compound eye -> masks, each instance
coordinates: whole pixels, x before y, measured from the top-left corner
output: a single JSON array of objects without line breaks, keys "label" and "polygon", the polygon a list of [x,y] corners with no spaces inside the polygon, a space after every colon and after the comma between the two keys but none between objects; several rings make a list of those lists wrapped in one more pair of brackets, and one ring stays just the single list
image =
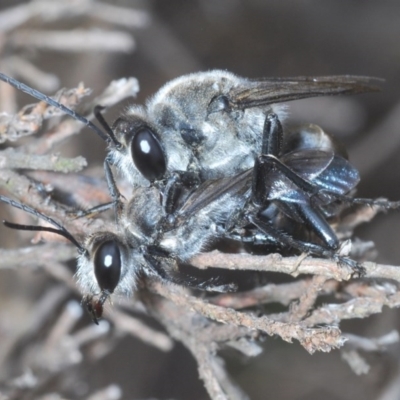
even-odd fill
[{"label": "compound eye", "polygon": [[101,290],[105,290],[111,293],[114,291],[119,282],[121,273],[121,256],[118,244],[112,239],[101,244],[96,251],[94,259],[94,272],[99,286]]},{"label": "compound eye", "polygon": [[163,151],[159,141],[152,131],[148,128],[141,128],[134,136],[131,147],[132,157],[135,165],[141,174],[150,181],[154,181],[163,177],[166,171],[166,163]]}]

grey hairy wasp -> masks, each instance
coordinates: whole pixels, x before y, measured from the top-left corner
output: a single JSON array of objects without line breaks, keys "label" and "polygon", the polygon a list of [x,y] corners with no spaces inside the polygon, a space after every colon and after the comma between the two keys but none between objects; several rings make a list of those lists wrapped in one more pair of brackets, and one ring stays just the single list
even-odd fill
[{"label": "grey hairy wasp", "polygon": [[[338,203],[356,203],[377,204],[374,200],[354,199],[346,195],[358,184],[358,172],[348,162],[343,151],[329,134],[312,125],[284,134],[280,120],[285,118],[285,111],[279,102],[314,96],[372,91],[377,89],[370,78],[347,76],[337,77],[269,79],[253,81],[222,71],[211,71],[181,77],[167,84],[144,107],[133,107],[109,127],[97,108],[96,115],[105,129],[105,133],[83,117],[38,92],[3,75],[0,78],[24,91],[61,109],[94,129],[110,145],[109,162],[116,165],[136,188],[124,212],[118,218],[118,233],[98,232],[83,247],[73,240],[80,250],[78,278],[85,293],[100,296],[96,302],[89,301],[94,316],[99,314],[105,299],[113,292],[128,293],[133,290],[139,271],[156,274],[167,280],[215,290],[220,284],[199,282],[179,276],[176,265],[177,261],[186,261],[216,237],[228,237],[286,246],[351,264],[355,269],[359,269],[358,264],[347,258],[336,256],[339,242],[328,221]],[[319,238],[317,243],[289,236],[287,229],[292,222],[300,223]],[[280,228],[276,225],[283,215],[290,220]],[[106,174],[112,182],[110,169],[106,161]],[[384,202],[384,206],[394,208],[399,204]],[[19,204],[19,208],[29,211],[27,207]],[[243,232],[254,234],[250,239]],[[56,224],[58,232],[64,230]],[[111,193],[118,193],[114,186]],[[161,191],[163,201],[158,200]]]},{"label": "grey hairy wasp", "polygon": [[118,170],[135,186],[147,186],[151,183],[165,182],[177,173],[183,180],[195,183],[227,176],[231,176],[254,166],[255,160],[262,152],[264,125],[267,115],[276,114],[280,122],[286,118],[285,107],[281,103],[293,100],[318,96],[359,93],[379,90],[374,79],[360,76],[342,76],[275,78],[253,80],[239,77],[226,71],[214,70],[186,75],[171,81],[165,85],[147,102],[146,106],[132,106],[117,119],[110,128],[100,114],[101,105],[95,110],[95,114],[104,128],[104,132],[85,118],[43,94],[5,75],[0,73],[0,79],[31,95],[56,107],[87,125],[109,144],[109,162],[118,166]]},{"label": "grey hairy wasp", "polygon": [[[163,195],[163,203],[167,213],[171,213],[180,191],[194,188],[206,180],[233,176],[257,165],[255,175],[268,177],[265,165],[261,174],[258,159],[264,157],[263,165],[271,163],[293,184],[300,185],[298,192],[313,192],[313,198],[317,200],[314,191],[333,188],[311,188],[307,183],[309,171],[298,178],[289,167],[284,170],[284,163],[276,159],[283,155],[281,149],[285,139],[280,125],[286,114],[282,102],[315,96],[358,93],[378,90],[373,78],[352,76],[276,78],[253,80],[239,77],[226,71],[215,70],[182,76],[166,84],[148,101],[146,107],[133,106],[116,120],[111,128],[102,117],[98,107],[95,113],[106,132],[100,130],[88,120],[40,93],[2,74],[0,78],[26,92],[59,108],[88,125],[109,143],[109,155],[106,161],[117,166],[119,171],[135,186],[146,186],[150,183],[156,185]],[[336,152],[332,138],[325,134],[299,134],[300,140],[307,143],[307,150],[300,150],[314,161],[313,176],[320,174],[322,170],[334,170],[330,165],[331,157]],[[272,190],[265,191],[259,184],[260,179],[255,179],[252,187],[258,191],[251,196],[260,202],[261,195],[266,200],[278,200],[287,209],[290,202]],[[350,191],[356,184],[353,171],[349,172],[346,184],[338,191],[333,189],[334,193],[342,195]],[[320,148],[322,137],[327,138],[325,149]],[[284,153],[301,149],[285,147]],[[297,170],[305,169],[306,163]],[[326,157],[319,157],[324,151]],[[267,162],[264,155],[270,155]],[[277,183],[281,179],[271,179]]]},{"label": "grey hairy wasp", "polygon": [[[85,302],[95,322],[101,316],[104,302],[113,294],[129,295],[137,288],[139,276],[143,274],[148,275],[155,275],[165,281],[181,284],[210,291],[229,291],[235,289],[235,284],[224,284],[219,277],[205,278],[180,272],[178,263],[188,261],[191,256],[201,251],[205,245],[219,235],[218,225],[231,216],[236,207],[221,207],[221,202],[228,202],[234,206],[243,206],[245,199],[243,195],[248,189],[248,180],[238,179],[237,190],[228,190],[216,200],[213,195],[220,182],[207,181],[206,187],[200,187],[200,195],[193,193],[186,198],[173,225],[165,220],[158,190],[153,187],[135,189],[131,198],[126,205],[117,206],[117,223],[114,231],[98,231],[88,237],[81,243],[76,239],[57,221],[28,206],[4,196],[0,196],[0,201],[25,211],[53,225],[52,227],[21,225],[5,221],[5,226],[15,229],[50,232],[62,235],[77,247],[79,254],[76,276],[85,298]],[[111,193],[117,193],[117,188],[113,188]]]}]

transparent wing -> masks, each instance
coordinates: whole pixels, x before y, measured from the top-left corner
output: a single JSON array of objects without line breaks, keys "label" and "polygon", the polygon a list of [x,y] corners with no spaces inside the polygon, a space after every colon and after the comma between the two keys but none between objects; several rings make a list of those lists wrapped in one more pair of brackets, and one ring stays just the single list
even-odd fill
[{"label": "transparent wing", "polygon": [[229,95],[229,100],[232,107],[243,109],[262,106],[270,104],[312,97],[345,94],[353,94],[379,91],[383,80],[376,78],[361,76],[344,75],[342,76],[301,77],[273,78],[265,78],[252,81],[247,81],[247,84],[233,89]]}]

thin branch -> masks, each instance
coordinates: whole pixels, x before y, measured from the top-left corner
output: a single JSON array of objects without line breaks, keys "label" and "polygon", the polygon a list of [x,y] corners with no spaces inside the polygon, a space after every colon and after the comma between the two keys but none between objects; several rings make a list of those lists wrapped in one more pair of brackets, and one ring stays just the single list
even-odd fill
[{"label": "thin branch", "polygon": [[387,293],[387,296],[371,297],[362,297],[354,298],[342,304],[328,304],[321,307],[312,312],[311,316],[305,319],[303,322],[306,326],[315,326],[318,324],[338,324],[341,320],[359,318],[365,318],[373,314],[380,313],[382,310],[383,306],[387,306],[391,308],[400,307],[400,292],[392,294]]},{"label": "thin branch", "polygon": [[292,303],[290,310],[290,314],[289,321],[293,323],[303,320],[311,309],[313,308],[315,302],[327,279],[326,277],[316,275],[312,277],[310,284],[299,298],[298,303]]},{"label": "thin branch", "polygon": [[2,60],[2,65],[5,65],[5,70],[13,72],[13,76],[18,76],[27,83],[34,86],[37,90],[48,92],[52,92],[58,89],[60,85],[60,81],[58,77],[54,74],[42,71],[29,61],[24,58],[17,56],[10,56]]},{"label": "thin branch", "polygon": [[[185,307],[178,306],[166,300],[153,295],[147,292],[143,292],[142,296],[149,311],[159,320],[164,324],[170,335],[184,344],[192,354],[197,361],[199,373],[211,398],[224,400],[225,399],[245,400],[247,397],[229,378],[221,363],[222,361],[215,354],[218,348],[216,340],[210,333],[209,328],[214,325],[205,319],[201,319],[194,313],[190,311]],[[235,331],[235,327],[232,327],[231,334]],[[228,329],[224,332],[228,334]],[[179,292],[183,294],[184,290]]]},{"label": "thin branch", "polygon": [[[104,107],[110,107],[127,98],[136,97],[139,90],[139,85],[136,78],[123,78],[112,81],[102,93],[91,101],[82,105],[82,112],[89,120],[93,120],[93,110],[95,106],[100,105]],[[84,126],[81,122],[71,119],[67,119],[61,123],[39,139],[30,143],[23,147],[24,151],[31,153],[47,153],[52,150],[61,143],[65,141],[71,136],[80,132]]]},{"label": "thin branch", "polygon": [[92,12],[94,16],[98,18],[113,24],[117,24],[129,28],[143,28],[147,27],[150,23],[150,18],[149,14],[143,11],[130,8],[124,8],[120,7],[110,4],[99,2]]},{"label": "thin branch", "polygon": [[[308,274],[321,275],[327,278],[339,281],[345,281],[350,279],[353,273],[350,267],[342,265],[338,265],[334,260],[314,258],[294,257],[284,257],[277,253],[264,256],[258,256],[247,254],[230,254],[215,251],[208,253],[204,253],[194,256],[190,261],[193,266],[203,269],[210,268],[222,268],[230,270],[264,271],[285,273],[296,277],[302,274]],[[376,278],[391,279],[400,282],[400,268],[395,266],[379,264],[372,262],[363,262],[362,264],[365,269],[365,278]]]},{"label": "thin branch", "polygon": [[0,269],[27,268],[36,268],[45,263],[65,262],[70,260],[76,256],[76,249],[71,246],[67,246],[53,243],[48,243],[41,245],[9,250],[4,249],[0,249],[0,258],[1,260]]},{"label": "thin branch", "polygon": [[173,346],[173,341],[166,335],[161,332],[156,331],[152,329],[139,320],[120,311],[114,309],[106,313],[106,317],[113,322],[119,331],[122,332],[131,334],[133,336],[138,338],[147,344],[155,347],[162,351],[166,352],[171,350]]},{"label": "thin branch", "polygon": [[382,351],[388,346],[399,342],[400,338],[399,331],[394,330],[380,337],[374,338],[368,338],[360,336],[354,334],[346,333],[345,336],[347,340],[345,348],[349,348],[371,352]]},{"label": "thin branch", "polygon": [[117,385],[116,384],[112,384],[100,390],[95,393],[94,393],[87,398],[87,400],[118,400],[122,397],[122,392],[121,388]]},{"label": "thin branch", "polygon": [[[18,114],[14,115],[5,114],[5,113],[0,114],[0,144],[7,140],[14,141],[22,137],[34,134],[41,128],[44,120],[57,115],[62,115],[62,111],[50,106],[43,102],[40,102],[34,105],[25,106]],[[92,92],[81,84],[77,88],[73,89],[58,91],[54,97],[58,101],[67,107],[74,109],[78,103],[82,100],[82,98],[89,95]]]},{"label": "thin branch", "polygon": [[83,52],[92,51],[121,52],[128,53],[135,49],[135,42],[132,36],[128,33],[115,31],[95,29],[91,30],[81,29],[76,29],[72,31],[66,31],[32,30],[20,30],[12,35],[10,39],[10,44],[16,47],[25,47],[30,49],[35,48],[43,50],[50,50],[60,52]]},{"label": "thin branch", "polygon": [[323,351],[327,352],[335,348],[341,347],[344,343],[344,339],[341,335],[340,330],[336,327],[331,326],[324,328],[308,328],[301,324],[292,323],[284,323],[270,319],[266,316],[258,317],[250,313],[245,313],[213,305],[205,301],[181,292],[173,285],[164,285],[158,282],[148,282],[149,288],[156,293],[170,300],[181,307],[185,307],[215,321],[236,326],[240,326],[261,331],[271,336],[276,335],[280,336],[283,340],[290,342],[294,339],[298,340],[303,347],[310,353],[317,351]]},{"label": "thin branch", "polygon": [[364,357],[361,356],[358,351],[352,350],[348,351],[346,350],[342,350],[341,352],[341,356],[344,361],[346,361],[354,373],[358,375],[367,374],[370,370],[370,366],[367,362]]},{"label": "thin branch", "polygon": [[87,165],[86,159],[80,156],[75,158],[66,158],[55,155],[50,155],[46,156],[25,154],[10,148],[0,151],[0,169],[30,169],[35,170],[35,169],[52,171],[65,173],[82,171]]},{"label": "thin branch", "polygon": [[[241,309],[251,307],[262,304],[274,303],[275,302],[280,303],[286,306],[290,304],[294,300],[299,299],[302,295],[312,283],[310,279],[304,279],[295,282],[277,285],[271,284],[248,291],[244,292],[223,294],[213,297],[209,300],[211,304],[213,304],[228,308]],[[331,280],[326,282],[320,292],[320,294],[326,294],[333,293],[338,287],[338,282]]]}]

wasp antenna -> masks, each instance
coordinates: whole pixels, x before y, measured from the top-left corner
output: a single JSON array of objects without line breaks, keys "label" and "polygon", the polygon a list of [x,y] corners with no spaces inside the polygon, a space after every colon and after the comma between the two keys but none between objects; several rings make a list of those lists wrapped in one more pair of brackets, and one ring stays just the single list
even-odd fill
[{"label": "wasp antenna", "polygon": [[[90,121],[86,118],[48,96],[20,82],[19,81],[0,72],[0,80],[4,81],[17,89],[41,101],[43,101],[52,106],[62,111],[68,115],[81,122],[86,126],[90,128],[98,134],[102,139],[108,143],[110,142],[110,137]],[[115,142],[112,136],[111,139]]]},{"label": "wasp antenna", "polygon": [[98,121],[102,126],[107,133],[109,137],[112,141],[117,149],[121,148],[121,144],[116,138],[114,133],[109,125],[101,113],[101,112],[105,107],[98,105],[94,107],[94,111],[93,111],[95,116]]},{"label": "wasp antenna", "polygon": [[27,225],[21,225],[12,223],[7,221],[3,221],[4,225],[12,229],[28,230],[35,231],[45,231],[55,233],[60,235],[64,237],[77,247],[80,253],[85,253],[86,249],[78,242],[68,230],[59,223],[50,217],[43,214],[37,210],[12,199],[5,196],[0,195],[0,201],[7,204],[11,205],[12,207],[20,209],[45,221],[55,226],[57,229],[48,227],[44,227]]},{"label": "wasp antenna", "polygon": [[3,223],[7,228],[19,230],[34,231],[41,231],[53,233],[57,234],[64,237],[77,247],[80,254],[86,253],[86,249],[79,244],[68,231],[49,227],[36,226],[32,225],[24,225],[18,224],[3,220]]}]

